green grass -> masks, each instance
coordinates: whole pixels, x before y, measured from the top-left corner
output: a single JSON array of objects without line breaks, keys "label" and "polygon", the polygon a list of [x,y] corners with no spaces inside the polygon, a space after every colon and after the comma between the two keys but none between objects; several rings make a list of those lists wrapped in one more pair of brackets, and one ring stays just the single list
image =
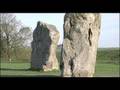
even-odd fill
[{"label": "green grass", "polygon": [[[44,77],[48,76],[49,77],[53,77],[60,76],[60,71],[53,71],[49,72],[35,71],[29,70],[30,66],[30,63],[1,63],[1,76],[10,76],[8,77],[13,76],[18,76],[18,77],[22,76],[27,77],[25,76],[30,77],[28,76],[32,77],[30,76],[35,77],[40,77],[40,76]],[[119,75],[119,65],[113,64],[98,64],[100,63],[96,64],[96,72],[94,77],[118,77]]]},{"label": "green grass", "polygon": [[120,74],[119,68],[120,68],[118,64],[110,64],[106,63],[108,64],[105,64],[101,63],[103,64],[98,63],[96,64],[95,77],[119,77],[119,72]]},{"label": "green grass", "polygon": [[[120,49],[118,48],[99,48],[97,52],[97,61],[96,66],[95,73],[94,77],[119,77],[119,76],[120,70],[119,72],[120,65],[119,67],[120,61],[120,51],[119,51]],[[28,60],[24,61],[20,60],[13,60],[12,63],[7,63],[9,62],[2,59],[2,61],[1,59],[2,63],[0,63],[0,72],[1,76],[5,76],[3,77],[10,76],[19,76],[17,77],[22,76],[27,77],[31,76],[34,77],[45,76],[43,77],[47,76],[51,77],[56,76],[60,76],[60,71],[42,72],[44,71],[33,71],[29,69],[30,67],[30,60],[26,61]],[[57,56],[59,62],[61,58],[61,56],[60,49],[57,49]],[[19,63],[22,62],[24,63]]]},{"label": "green grass", "polygon": [[97,62],[102,63],[109,63],[120,64],[120,49],[118,48],[99,48],[97,52]]},{"label": "green grass", "polygon": [[19,76],[17,77],[22,76],[59,76],[60,72],[58,71],[44,72],[40,71],[36,71],[30,70],[30,63],[1,63],[1,69],[0,67],[1,71],[1,76]]}]

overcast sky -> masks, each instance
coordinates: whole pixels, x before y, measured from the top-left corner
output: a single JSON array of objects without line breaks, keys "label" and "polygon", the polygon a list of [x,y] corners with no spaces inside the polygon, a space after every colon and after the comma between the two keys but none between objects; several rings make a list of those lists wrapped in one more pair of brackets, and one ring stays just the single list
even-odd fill
[{"label": "overcast sky", "polygon": [[[101,30],[100,38],[99,39],[99,43],[98,47],[119,47],[119,33],[120,35],[119,30],[119,13],[102,13],[101,16],[102,14]],[[37,23],[37,21],[41,21],[46,23],[55,25],[60,33],[60,37],[59,44],[61,44],[63,40],[63,25],[64,13],[15,13],[17,20],[20,20],[23,24],[24,25],[30,27],[32,30],[32,32],[35,28]]]}]

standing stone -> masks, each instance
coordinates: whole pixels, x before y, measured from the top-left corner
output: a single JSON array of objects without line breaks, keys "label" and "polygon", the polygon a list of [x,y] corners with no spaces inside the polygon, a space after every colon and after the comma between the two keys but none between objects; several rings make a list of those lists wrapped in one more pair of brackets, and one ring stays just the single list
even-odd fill
[{"label": "standing stone", "polygon": [[58,70],[59,68],[58,61],[56,56],[56,52],[57,44],[59,40],[60,35],[55,26],[47,24],[40,22],[39,23],[38,21],[37,26],[33,33],[32,49],[31,62],[31,68],[34,69],[42,70],[46,71],[50,71],[54,69]]},{"label": "standing stone", "polygon": [[92,77],[94,73],[95,69],[96,58],[98,42],[100,31],[101,19],[100,14],[94,13],[66,13],[64,19],[64,38],[62,52],[62,59],[61,66],[62,76],[67,77]]}]

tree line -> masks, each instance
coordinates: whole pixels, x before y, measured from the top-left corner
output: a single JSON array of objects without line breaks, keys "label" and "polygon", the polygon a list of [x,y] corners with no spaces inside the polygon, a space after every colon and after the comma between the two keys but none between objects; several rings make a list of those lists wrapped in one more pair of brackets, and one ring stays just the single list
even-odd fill
[{"label": "tree line", "polygon": [[27,27],[23,25],[22,25],[21,21],[19,21],[17,20],[15,15],[10,13],[0,13],[0,60],[3,61],[1,60],[6,60],[10,62],[14,59],[29,59],[30,57],[31,51],[30,47],[30,43],[32,38],[32,32],[30,28],[31,27]]}]

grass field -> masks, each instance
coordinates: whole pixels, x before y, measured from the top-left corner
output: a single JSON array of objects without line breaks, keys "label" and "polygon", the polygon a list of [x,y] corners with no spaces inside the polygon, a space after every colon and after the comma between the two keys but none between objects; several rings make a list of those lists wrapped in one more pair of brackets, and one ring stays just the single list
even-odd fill
[{"label": "grass field", "polygon": [[[34,77],[39,76],[60,76],[60,71],[45,72],[39,71],[33,71],[29,70],[30,66],[30,63],[2,63],[1,66],[1,76],[33,76],[31,77],[36,76]],[[97,64],[96,66],[96,70],[95,77],[118,77],[119,75],[119,65],[111,64]]]},{"label": "grass field", "polygon": [[[120,69],[119,63],[120,65],[120,59],[119,61],[120,56],[119,49],[99,49],[98,51],[97,60],[95,73],[94,77],[119,77],[119,72],[120,74],[119,67]],[[29,69],[30,67],[30,63],[13,63],[4,62],[0,63],[0,76],[3,77],[23,77],[21,76],[26,77],[41,77],[39,76],[46,77],[54,77],[58,76],[56,77],[60,76],[60,71],[43,72],[41,71],[33,71]],[[59,49],[57,54],[58,60],[60,60],[60,51]]]},{"label": "grass field", "polygon": [[38,71],[33,71],[29,69],[30,67],[30,63],[2,63],[1,66],[1,70],[2,68],[1,72],[1,76],[19,76],[17,77],[22,76],[28,76],[26,77],[32,76],[36,76],[34,77],[39,76],[59,76],[60,72],[59,74],[59,71],[46,72]]}]

